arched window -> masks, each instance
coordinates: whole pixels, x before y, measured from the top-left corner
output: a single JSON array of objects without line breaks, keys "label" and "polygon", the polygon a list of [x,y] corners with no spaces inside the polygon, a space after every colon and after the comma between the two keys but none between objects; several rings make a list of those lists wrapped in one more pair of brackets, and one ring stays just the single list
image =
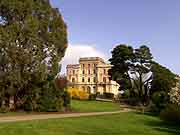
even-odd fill
[{"label": "arched window", "polygon": [[106,69],[104,69],[104,74],[106,74]]},{"label": "arched window", "polygon": [[92,74],[90,72],[90,68],[88,71],[88,74]]},{"label": "arched window", "polygon": [[85,82],[84,76],[82,79],[82,82]]},{"label": "arched window", "polygon": [[93,80],[94,84],[96,81],[96,77],[94,77]]},{"label": "arched window", "polygon": [[89,85],[87,88],[87,91],[90,95],[91,91],[91,87]]},{"label": "arched window", "polygon": [[106,77],[103,77],[103,82],[106,83]]},{"label": "arched window", "polygon": [[85,87],[83,86],[82,85],[82,90],[85,91]]},{"label": "arched window", "polygon": [[94,86],[93,89],[93,93],[96,93],[96,86]]},{"label": "arched window", "polygon": [[96,74],[96,69],[94,69],[94,74]]},{"label": "arched window", "polygon": [[75,83],[75,78],[72,78],[72,83]]}]

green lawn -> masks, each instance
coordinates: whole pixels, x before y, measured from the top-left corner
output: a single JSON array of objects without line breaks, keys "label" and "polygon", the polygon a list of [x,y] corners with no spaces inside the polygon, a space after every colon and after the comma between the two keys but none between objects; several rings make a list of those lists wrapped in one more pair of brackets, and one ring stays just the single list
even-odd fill
[{"label": "green lawn", "polygon": [[120,110],[120,105],[115,103],[110,102],[94,101],[86,101],[72,100],[71,105],[72,105],[72,109],[77,112],[98,112],[111,111],[115,111]]},{"label": "green lawn", "polygon": [[179,135],[180,133],[180,126],[169,126],[164,124],[156,117],[145,115],[133,113],[119,113],[121,114],[103,116],[99,116],[75,118],[53,119],[45,120],[40,120],[24,122],[6,123],[0,123],[0,135]]},{"label": "green lawn", "polygon": [[[120,110],[120,106],[121,105],[110,102],[94,101],[86,101],[72,100],[71,105],[74,113],[75,112],[96,112],[111,111],[115,111]],[[35,114],[31,112],[9,112],[7,113],[0,113],[0,117],[7,116],[23,115]]]},{"label": "green lawn", "polygon": [[6,113],[0,113],[0,117],[9,116],[19,116],[20,114],[20,116],[24,115],[28,115],[32,113],[30,112],[8,112]]}]

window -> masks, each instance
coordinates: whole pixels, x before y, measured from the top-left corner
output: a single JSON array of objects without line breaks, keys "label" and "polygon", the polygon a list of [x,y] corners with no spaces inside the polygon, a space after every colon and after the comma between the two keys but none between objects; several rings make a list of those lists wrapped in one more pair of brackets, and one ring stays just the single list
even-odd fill
[{"label": "window", "polygon": [[96,77],[94,77],[93,80],[94,84],[96,81]]},{"label": "window", "polygon": [[75,78],[72,78],[72,82],[74,83],[75,82]]},{"label": "window", "polygon": [[82,85],[82,90],[85,91],[85,87],[83,86]]},{"label": "window", "polygon": [[88,86],[87,89],[87,91],[90,95],[91,91],[91,87]]},{"label": "window", "polygon": [[88,68],[90,68],[90,64],[88,64]]},{"label": "window", "polygon": [[82,81],[83,83],[85,81],[83,76]]},{"label": "window", "polygon": [[88,74],[90,74],[90,70],[88,70]]},{"label": "window", "polygon": [[93,93],[96,93],[96,86],[94,86],[93,89]]},{"label": "window", "polygon": [[88,78],[88,82],[90,82],[90,78]]},{"label": "window", "polygon": [[83,68],[85,68],[85,64],[83,64]]},{"label": "window", "polygon": [[75,75],[75,70],[73,70],[73,75]]},{"label": "window", "polygon": [[96,69],[94,69],[94,74],[96,74]]},{"label": "window", "polygon": [[85,74],[85,70],[83,70],[83,74]]},{"label": "window", "polygon": [[106,77],[103,77],[103,82],[106,83]]},{"label": "window", "polygon": [[104,74],[106,74],[106,69],[104,69]]}]

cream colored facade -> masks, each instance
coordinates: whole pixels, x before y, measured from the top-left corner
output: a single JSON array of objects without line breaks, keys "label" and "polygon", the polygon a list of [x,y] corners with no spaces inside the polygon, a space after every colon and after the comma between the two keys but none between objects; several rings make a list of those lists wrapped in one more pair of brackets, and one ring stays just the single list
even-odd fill
[{"label": "cream colored facade", "polygon": [[112,93],[116,95],[118,94],[119,85],[114,81],[110,80],[109,79],[108,71],[111,67],[112,66],[106,63],[105,63],[103,59],[98,57],[87,57],[83,58],[80,58],[79,60],[79,64],[71,65],[67,65],[67,78],[70,83],[73,87],[77,87],[89,93],[96,93],[98,92],[102,94],[105,92]]}]

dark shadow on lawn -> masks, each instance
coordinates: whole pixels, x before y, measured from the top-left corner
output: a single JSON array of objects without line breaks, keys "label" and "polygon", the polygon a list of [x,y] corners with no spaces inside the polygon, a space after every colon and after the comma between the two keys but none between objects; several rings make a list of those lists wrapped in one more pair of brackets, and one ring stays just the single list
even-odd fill
[{"label": "dark shadow on lawn", "polygon": [[[166,132],[170,134],[168,135],[180,135],[180,125],[176,123],[167,123],[161,120],[155,121],[157,120],[152,120],[148,119],[143,121],[145,125],[151,126],[153,128],[151,129],[157,130],[162,132]],[[150,113],[141,114],[143,113],[136,113],[139,115],[145,115],[153,117],[160,117],[156,114]]]}]

